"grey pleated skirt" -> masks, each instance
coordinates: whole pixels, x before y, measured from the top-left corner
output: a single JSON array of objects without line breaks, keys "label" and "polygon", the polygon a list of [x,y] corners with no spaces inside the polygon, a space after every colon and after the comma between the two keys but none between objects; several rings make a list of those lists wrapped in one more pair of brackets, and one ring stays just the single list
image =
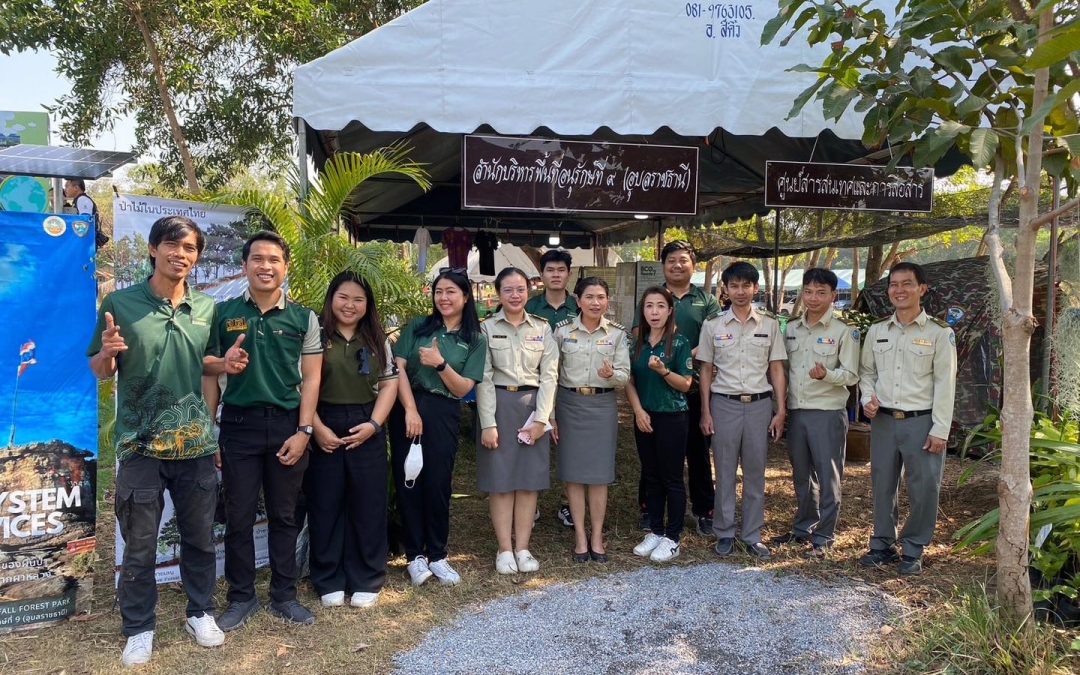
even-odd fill
[{"label": "grey pleated skirt", "polygon": [[517,432],[535,409],[537,390],[513,392],[496,388],[496,424],[499,431],[499,447],[493,451],[480,444],[480,429],[477,438],[477,472],[478,490],[489,493],[504,493],[519,490],[532,491],[549,489],[550,485],[550,433],[546,434],[532,446],[518,443]]},{"label": "grey pleated skirt", "polygon": [[591,485],[605,485],[614,482],[618,426],[617,407],[617,391],[587,396],[559,387],[556,401],[556,417],[558,424],[558,476],[561,481]]}]

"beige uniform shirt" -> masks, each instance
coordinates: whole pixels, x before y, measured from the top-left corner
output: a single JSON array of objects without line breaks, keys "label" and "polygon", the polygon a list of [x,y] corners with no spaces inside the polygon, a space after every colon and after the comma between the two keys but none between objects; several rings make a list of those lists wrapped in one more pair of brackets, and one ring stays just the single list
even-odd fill
[{"label": "beige uniform shirt", "polygon": [[[558,384],[565,387],[586,387],[609,388],[622,387],[628,382],[630,374],[630,363],[628,335],[624,327],[603,317],[597,329],[590,333],[582,324],[579,315],[558,325],[555,330],[555,341],[560,351],[559,373]],[[596,373],[606,359],[612,364],[614,375],[606,380]]]},{"label": "beige uniform shirt", "polygon": [[923,310],[914,321],[906,326],[901,325],[894,314],[887,319],[873,324],[869,329],[863,345],[860,368],[861,403],[866,404],[875,393],[882,407],[908,412],[922,410],[932,410],[932,424],[930,435],[944,439],[948,438],[953,415],[956,373],[955,333],[946,323],[929,317]]},{"label": "beige uniform shirt", "polygon": [[696,360],[714,365],[717,369],[710,390],[716,393],[733,395],[762,393],[772,391],[772,387],[767,378],[768,369],[770,361],[783,361],[788,358],[779,324],[776,319],[762,314],[753,308],[745,322],[739,320],[730,308],[718,316],[705,322],[702,327]]},{"label": "beige uniform shirt", "polygon": [[501,310],[481,323],[481,330],[487,341],[488,352],[482,381],[477,384],[477,409],[482,429],[495,427],[496,399],[494,386],[538,386],[534,421],[547,423],[553,407],[558,374],[559,352],[546,319],[527,313],[523,322],[516,327],[507,320]]},{"label": "beige uniform shirt", "polygon": [[[822,318],[812,325],[807,324],[805,315],[789,322],[786,328],[785,343],[789,361],[788,384],[788,409],[841,410],[846,408],[849,394],[847,387],[857,383],[860,357],[860,340],[859,329],[834,316],[831,311],[826,311]],[[809,372],[820,362],[826,371],[824,379],[818,380],[810,377]]]}]

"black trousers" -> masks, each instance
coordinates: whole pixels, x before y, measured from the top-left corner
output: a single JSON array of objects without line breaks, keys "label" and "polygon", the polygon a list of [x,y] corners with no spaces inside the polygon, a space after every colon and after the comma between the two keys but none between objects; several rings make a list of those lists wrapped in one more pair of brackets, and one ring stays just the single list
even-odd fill
[{"label": "black trousers", "polygon": [[396,403],[389,418],[391,441],[391,457],[398,507],[403,522],[403,542],[407,559],[412,560],[422,555],[435,562],[446,557],[449,532],[449,508],[453,470],[460,434],[461,401],[414,389],[418,413],[423,423],[422,445],[423,453],[423,468],[412,487],[405,487],[404,462],[412,442],[405,434],[404,409]]},{"label": "black trousers", "polygon": [[115,511],[125,547],[117,592],[122,621],[122,634],[129,637],[155,628],[155,609],[157,601],[157,585],[155,576],[158,533],[164,502],[163,493],[167,488],[173,502],[177,528],[180,534],[180,569],[183,586],[188,598],[186,613],[189,618],[213,611],[213,594],[216,582],[216,558],[212,532],[218,480],[213,456],[182,460],[163,460],[141,455],[134,455],[120,462],[116,480]]},{"label": "black trousers", "polygon": [[[313,443],[305,479],[305,490],[310,541],[310,578],[319,595],[340,591],[378,593],[385,583],[388,549],[387,531],[388,463],[385,432],[379,432],[360,446],[327,453]],[[349,429],[369,420],[374,407],[373,403],[364,405],[342,405],[320,404],[318,409],[320,420],[340,438],[350,434]]]},{"label": "black trousers", "polygon": [[[702,434],[700,429],[701,405],[700,393],[695,382],[693,389],[687,396],[688,409],[685,448],[685,458],[689,488],[689,497],[693,514],[698,517],[708,516],[712,513],[715,494],[711,460],[710,439]],[[641,507],[647,509],[647,498],[646,477],[643,469],[639,482],[638,500]]]},{"label": "black trousers", "polygon": [[[653,433],[643,433],[635,427],[635,436],[646,489],[646,503],[652,532],[678,542],[683,531],[687,498],[683,478],[683,466],[686,444],[688,414],[684,412],[672,413],[649,412]],[[665,527],[665,508],[668,520]]]},{"label": "black trousers", "polygon": [[261,488],[269,523],[268,540],[271,572],[270,597],[273,602],[287,602],[296,598],[297,565],[296,546],[299,529],[297,505],[310,455],[309,451],[293,466],[284,466],[276,456],[284,442],[295,433],[298,422],[298,409],[286,410],[271,407],[243,408],[228,405],[223,407],[219,442],[222,452],[222,467],[226,512],[225,559],[225,577],[229,585],[227,598],[231,602],[246,602],[255,597],[255,553],[253,533]]}]

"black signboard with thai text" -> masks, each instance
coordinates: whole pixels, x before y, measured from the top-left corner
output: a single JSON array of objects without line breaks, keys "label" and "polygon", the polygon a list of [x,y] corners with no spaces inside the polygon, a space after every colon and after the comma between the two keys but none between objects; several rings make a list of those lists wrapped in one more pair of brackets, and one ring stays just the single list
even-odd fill
[{"label": "black signboard with thai text", "polygon": [[884,166],[774,161],[766,161],[765,205],[771,207],[913,212],[931,212],[933,204],[933,168],[898,167],[888,172]]},{"label": "black signboard with thai text", "polygon": [[537,138],[466,135],[463,143],[462,208],[469,209],[512,210],[551,212],[600,212],[659,215],[695,215],[697,208],[698,172],[698,151],[696,147],[579,141]]}]

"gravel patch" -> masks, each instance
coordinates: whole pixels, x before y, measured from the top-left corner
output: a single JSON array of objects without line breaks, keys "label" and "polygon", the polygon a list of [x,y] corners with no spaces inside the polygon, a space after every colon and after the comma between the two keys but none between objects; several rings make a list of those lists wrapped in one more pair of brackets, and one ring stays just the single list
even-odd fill
[{"label": "gravel patch", "polygon": [[845,579],[830,583],[723,563],[687,567],[649,568],[526,592],[468,609],[450,625],[433,630],[418,647],[395,658],[398,672],[439,673],[585,673],[858,673],[864,670],[863,661],[881,626],[900,611],[899,603],[872,586]]}]

